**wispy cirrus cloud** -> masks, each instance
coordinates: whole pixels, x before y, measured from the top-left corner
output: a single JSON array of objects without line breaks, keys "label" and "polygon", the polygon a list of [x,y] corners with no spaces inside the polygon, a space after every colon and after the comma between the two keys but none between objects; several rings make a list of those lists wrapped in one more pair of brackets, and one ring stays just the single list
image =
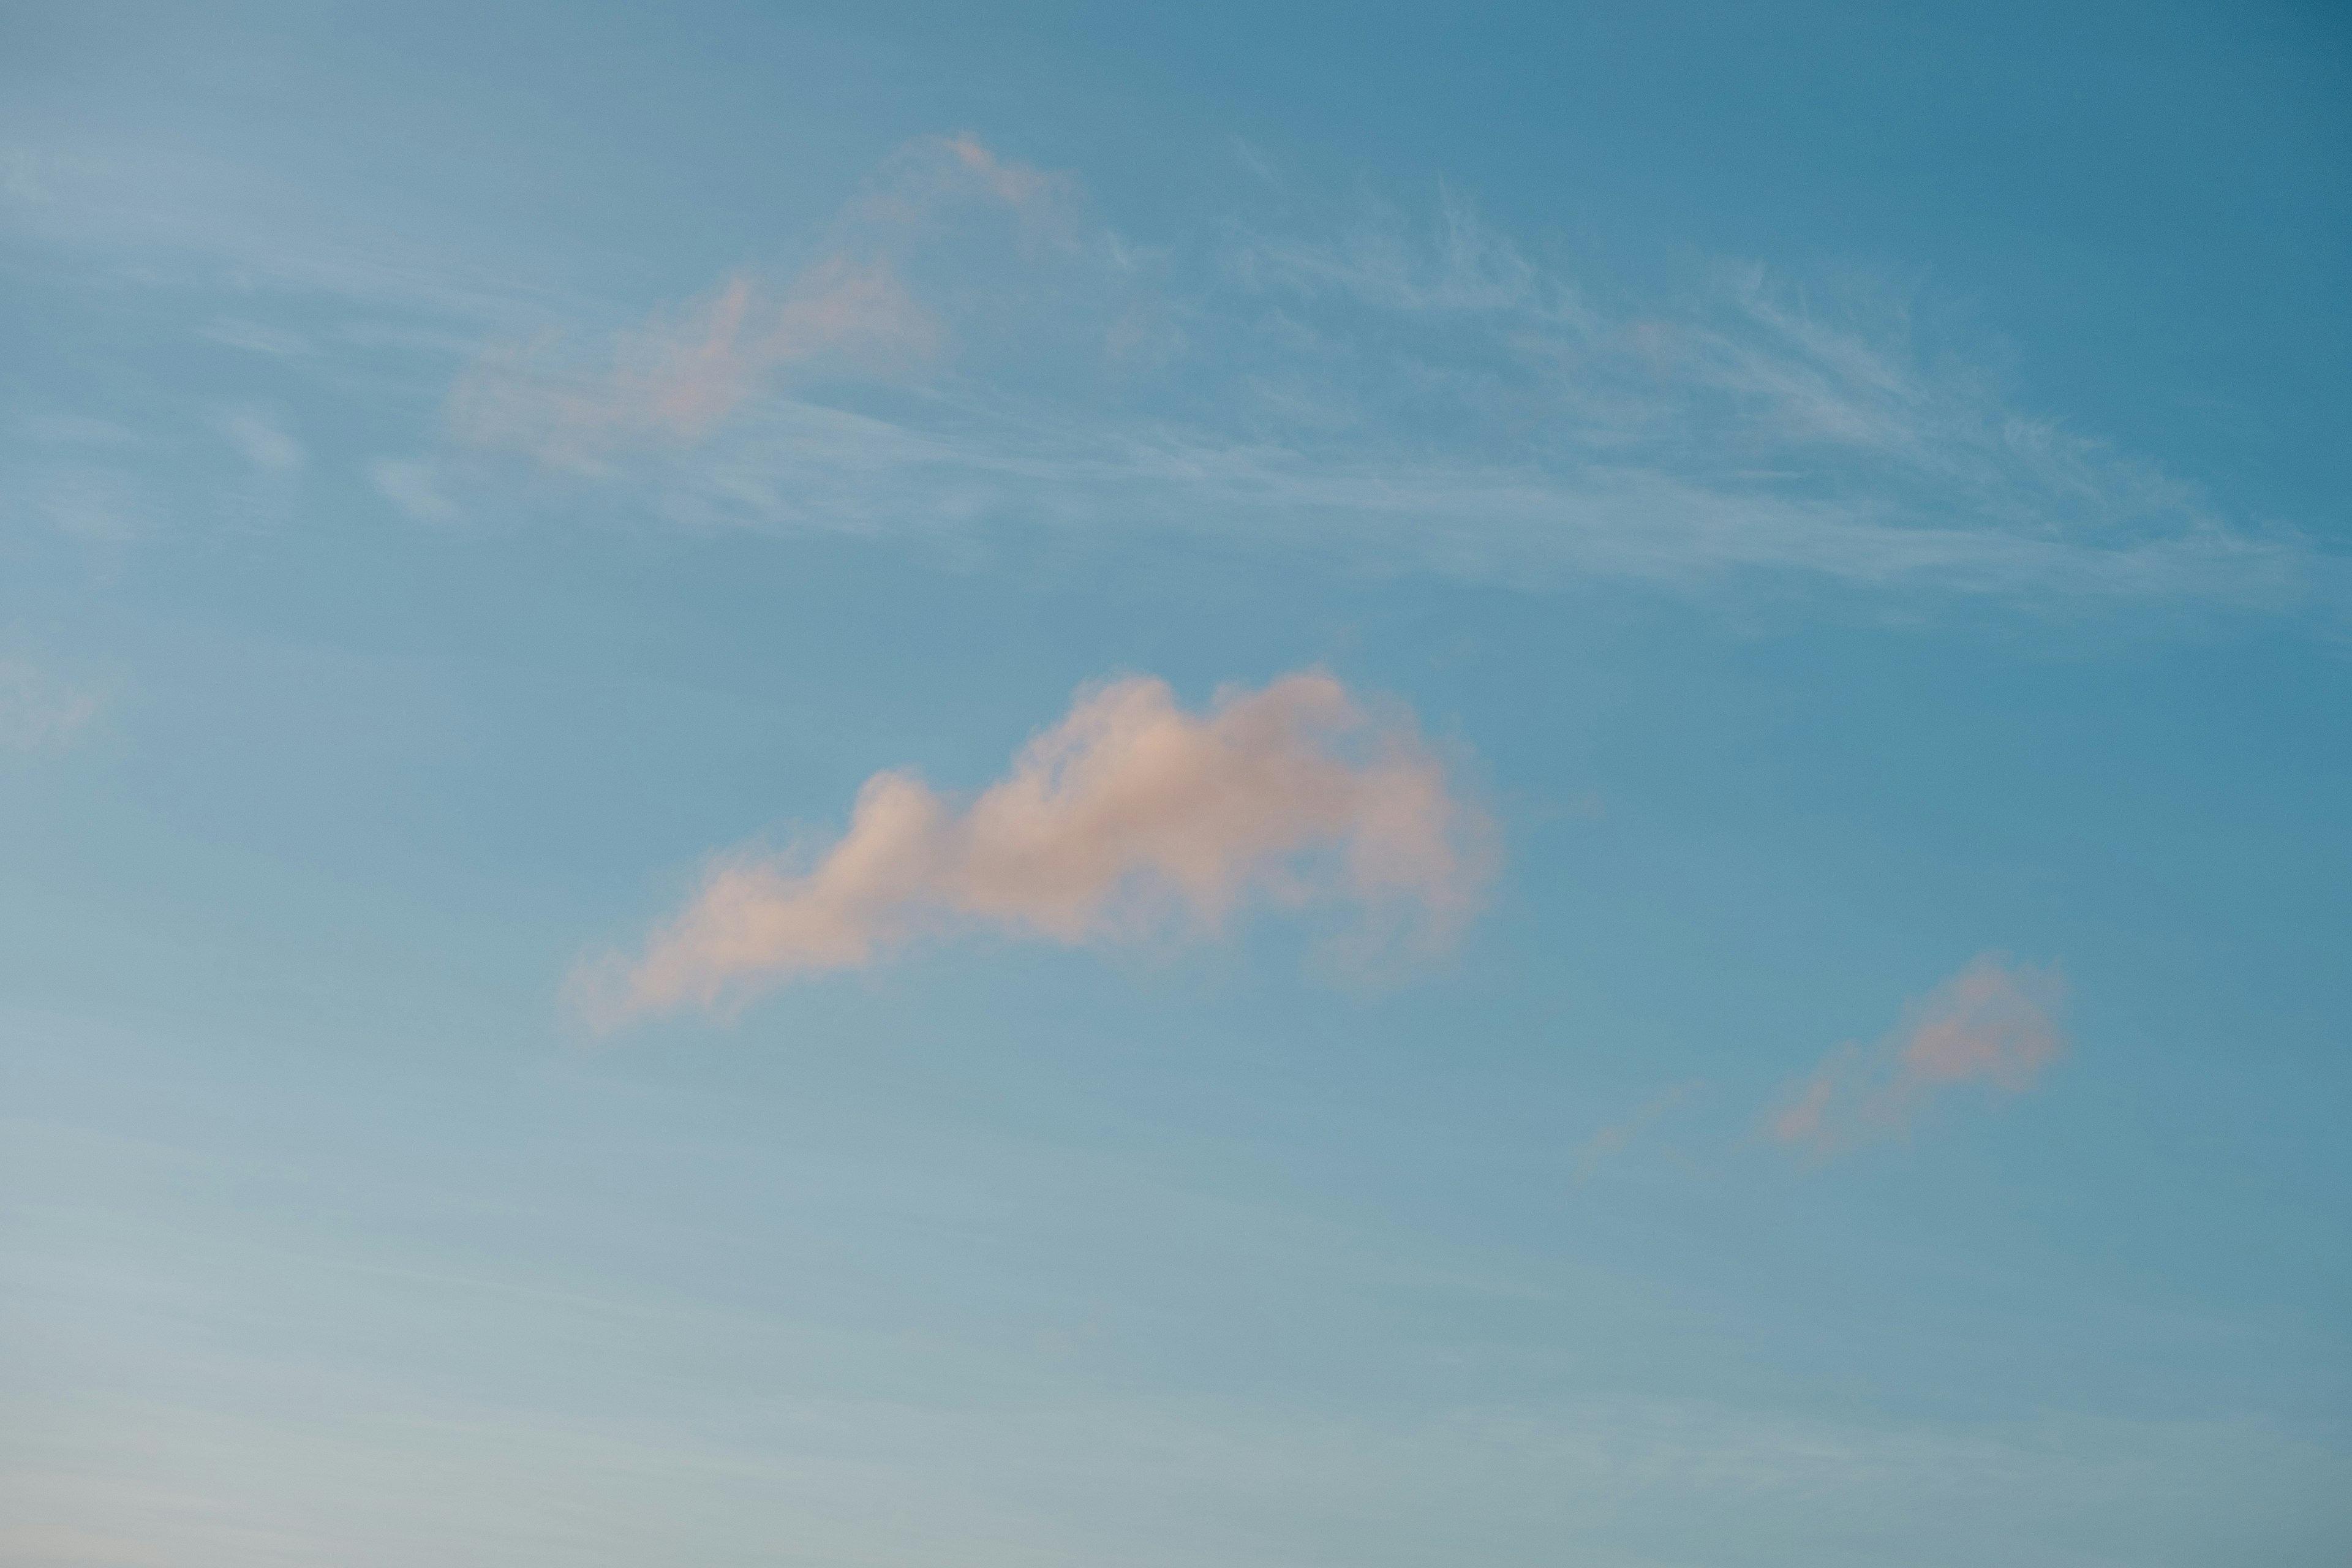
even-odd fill
[{"label": "wispy cirrus cloud", "polygon": [[247,463],[265,476],[288,477],[302,468],[309,457],[301,443],[268,415],[247,407],[223,411],[216,423],[221,434]]},{"label": "wispy cirrus cloud", "polygon": [[616,451],[653,442],[693,443],[761,391],[782,367],[811,364],[871,374],[917,367],[938,353],[941,333],[887,264],[832,256],[799,275],[777,295],[747,272],[731,277],[706,299],[658,312],[646,325],[619,335],[607,368],[575,372],[561,365],[564,351],[544,343],[493,349],[468,370],[451,398],[451,426],[467,445],[523,450],[557,468],[593,468]]},{"label": "wispy cirrus cloud", "polygon": [[656,932],[638,957],[613,954],[574,972],[570,993],[591,1021],[604,1026],[688,1004],[710,1008],[782,980],[866,965],[923,933],[983,927],[1065,943],[1131,939],[1169,927],[1206,934],[1253,897],[1293,907],[1336,899],[1441,939],[1470,913],[1487,865],[1486,824],[1404,713],[1376,714],[1326,673],[1292,674],[1255,691],[1226,690],[1205,714],[1185,712],[1163,681],[1134,677],[1082,691],[1067,716],[1028,743],[1005,777],[961,807],[905,771],[877,773],[860,791],[847,833],[815,854],[734,853],[718,861],[688,907]]},{"label": "wispy cirrus cloud", "polygon": [[[1645,306],[1610,308],[1450,196],[1425,223],[1374,203],[1335,221],[1233,220],[1204,246],[1145,248],[1089,220],[1074,182],[1001,159],[969,137],[913,143],[824,229],[815,259],[779,286],[741,276],[620,342],[607,368],[553,374],[485,359],[452,397],[452,428],[475,450],[513,449],[627,487],[656,511],[695,525],[921,530],[1005,519],[1216,532],[1257,545],[1341,551],[1380,566],[1523,581],[1581,574],[1685,586],[1774,574],[1876,591],[1925,589],[2025,600],[2196,601],[2275,609],[2346,598],[2343,567],[2289,531],[2245,529],[2161,468],[2005,404],[1984,355],[1927,324],[1903,297],[1864,289],[1813,301],[1759,267],[1725,264]],[[978,210],[1014,216],[1013,228],[982,237],[965,222]],[[626,433],[664,437],[623,456]]]},{"label": "wispy cirrus cloud", "polygon": [[[1916,290],[1808,279],[1727,260],[1644,289],[1601,289],[1451,193],[1423,213],[1253,177],[1215,216],[1139,239],[1104,221],[1077,182],[961,135],[908,142],[774,265],[740,268],[659,306],[566,296],[509,258],[495,268],[397,236],[306,225],[270,179],[175,150],[16,149],[0,203],[0,234],[198,292],[239,344],[313,350],[284,362],[331,387],[397,323],[402,368],[443,393],[437,451],[402,442],[389,504],[416,516],[579,514],[586,500],[688,526],[932,534],[999,523],[1205,534],[1249,551],[1307,552],[1371,568],[1536,585],[1581,578],[1645,583],[1679,592],[1821,583],[1867,595],[1971,596],[2044,607],[2210,605],[2269,614],[2352,610],[2352,576],[2339,554],[2012,396],[2001,348]],[[375,325],[321,329],[316,306],[330,299],[365,308]]]},{"label": "wispy cirrus cloud", "polygon": [[450,430],[466,447],[523,451],[555,468],[596,470],[610,458],[645,446],[691,447],[752,399],[772,390],[785,374],[878,380],[905,379],[934,367],[950,348],[950,332],[937,313],[919,300],[905,274],[922,253],[957,237],[975,207],[1011,215],[1023,249],[1067,234],[1064,178],[999,158],[971,136],[923,138],[908,144],[824,228],[813,257],[779,281],[740,269],[699,300],[657,309],[645,323],[618,332],[603,352],[554,334],[492,347],[460,377],[448,406]]},{"label": "wispy cirrus cloud", "polygon": [[383,458],[370,465],[369,478],[378,491],[414,521],[433,524],[456,522],[463,513],[445,492],[438,468],[429,460]]},{"label": "wispy cirrus cloud", "polygon": [[2010,963],[1999,954],[1985,953],[1911,1005],[1902,1026],[1870,1048],[1849,1045],[1832,1053],[1766,1121],[1767,1134],[1777,1142],[1822,1157],[1905,1132],[1926,1104],[1950,1090],[1974,1085],[2008,1096],[2023,1093],[2065,1048],[2060,1018],[2065,997],[2064,979],[2055,971]]}]

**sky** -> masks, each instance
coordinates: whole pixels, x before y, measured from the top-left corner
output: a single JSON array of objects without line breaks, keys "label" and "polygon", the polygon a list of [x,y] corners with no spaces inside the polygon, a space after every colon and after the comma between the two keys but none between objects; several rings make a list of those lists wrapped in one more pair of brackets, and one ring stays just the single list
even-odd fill
[{"label": "sky", "polygon": [[0,1563],[62,1564],[1226,1568],[2313,1565],[2352,1555],[2352,26],[2320,4],[1645,6],[53,4],[0,4]]}]

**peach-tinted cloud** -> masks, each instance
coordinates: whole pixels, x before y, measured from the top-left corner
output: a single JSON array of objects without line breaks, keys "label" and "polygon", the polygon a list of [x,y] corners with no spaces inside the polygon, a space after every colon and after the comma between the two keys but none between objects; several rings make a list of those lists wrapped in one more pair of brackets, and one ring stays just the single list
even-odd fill
[{"label": "peach-tinted cloud", "polygon": [[569,377],[542,369],[550,346],[499,351],[476,364],[453,393],[450,414],[455,430],[476,445],[523,449],[560,467],[575,467],[614,447],[650,441],[694,442],[761,390],[782,367],[801,364],[879,376],[918,367],[935,357],[942,338],[937,323],[912,298],[887,262],[832,256],[804,269],[781,294],[773,294],[749,273],[738,273],[701,300],[657,311],[646,324],[616,339],[608,370]]},{"label": "peach-tinted cloud", "polygon": [[981,205],[1013,213],[1026,244],[1063,220],[1063,178],[1003,160],[969,135],[919,140],[899,150],[870,188],[836,215],[815,258],[779,287],[740,270],[700,299],[656,310],[646,322],[614,337],[607,366],[564,365],[564,344],[551,340],[488,353],[461,377],[450,398],[452,432],[475,446],[526,451],[556,467],[583,469],[614,448],[652,442],[696,443],[789,367],[882,379],[904,377],[936,363],[946,351],[948,333],[907,282],[906,263],[955,211]]},{"label": "peach-tinted cloud", "polygon": [[959,216],[981,208],[1011,213],[1025,244],[1073,239],[1073,182],[1069,176],[1002,158],[968,132],[955,135],[919,137],[900,146],[879,168],[866,188],[836,214],[827,229],[832,247],[850,252],[908,251],[916,242],[936,237]]},{"label": "peach-tinted cloud", "polygon": [[969,132],[944,141],[944,150],[993,197],[1008,206],[1025,213],[1042,213],[1059,200],[1066,184],[1065,177],[1000,159]]},{"label": "peach-tinted cloud", "polygon": [[1832,1053],[1812,1075],[1793,1089],[1765,1126],[1771,1139],[1822,1156],[1903,1132],[1927,1101],[1948,1089],[1975,1083],[2006,1095],[2022,1093],[2065,1047],[2059,1018],[2066,994],[2063,979],[2056,971],[2008,963],[2001,955],[1987,952],[1911,1005],[1902,1027],[1868,1050],[1850,1044]]},{"label": "peach-tinted cloud", "polygon": [[1294,907],[1324,898],[1357,902],[1380,920],[1406,921],[1424,939],[1443,939],[1470,913],[1486,867],[1485,818],[1455,793],[1444,764],[1403,713],[1372,714],[1328,674],[1305,671],[1252,691],[1226,690],[1205,714],[1184,712],[1162,680],[1132,677],[1081,691],[1069,714],[1024,747],[1007,775],[961,809],[908,772],[882,772],[862,786],[846,835],[814,857],[739,852],[719,860],[687,909],[656,932],[640,957],[614,954],[575,972],[570,990],[586,1016],[601,1026],[688,1004],[712,1008],[792,977],[866,965],[921,933],[982,926],[1066,943],[1136,938],[1171,927],[1207,935],[1252,896]]}]

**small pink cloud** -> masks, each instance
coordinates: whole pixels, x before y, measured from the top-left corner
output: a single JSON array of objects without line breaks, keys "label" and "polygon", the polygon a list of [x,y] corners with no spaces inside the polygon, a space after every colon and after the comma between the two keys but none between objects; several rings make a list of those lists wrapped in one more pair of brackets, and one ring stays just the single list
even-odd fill
[{"label": "small pink cloud", "polygon": [[559,339],[495,348],[468,368],[451,393],[448,413],[451,432],[472,446],[527,451],[556,468],[592,469],[613,450],[650,443],[693,444],[792,368],[888,381],[921,373],[945,354],[949,334],[906,281],[908,262],[927,244],[937,243],[950,214],[979,208],[1013,213],[1025,244],[1066,222],[1065,178],[1004,160],[969,135],[918,140],[898,150],[870,188],[835,215],[817,257],[779,286],[740,270],[698,299],[656,310],[643,325],[614,336],[606,365],[577,363]]},{"label": "small pink cloud", "polygon": [[946,150],[998,200],[1016,209],[1034,209],[1057,199],[1063,184],[1062,178],[1025,165],[1002,161],[968,132],[945,142]]},{"label": "small pink cloud", "polygon": [[1456,796],[1444,765],[1404,714],[1372,715],[1327,673],[1289,675],[1257,691],[1225,691],[1203,715],[1181,710],[1164,681],[1135,677],[1082,691],[1068,715],[1025,747],[1006,776],[961,809],[907,772],[877,773],[861,788],[846,835],[814,857],[737,852],[718,861],[688,907],[656,933],[639,957],[614,953],[575,971],[569,991],[591,1022],[603,1026],[689,1004],[712,1008],[793,977],[865,966],[922,933],[984,927],[1068,944],[1134,939],[1170,928],[1207,935],[1252,896],[1293,907],[1332,899],[1412,921],[1424,940],[1441,940],[1470,914],[1487,866],[1486,820]]},{"label": "small pink cloud", "polygon": [[886,262],[857,263],[836,255],[804,269],[780,297],[772,298],[746,273],[730,278],[710,299],[674,316],[665,313],[620,343],[614,373],[604,384],[575,396],[566,412],[567,422],[583,427],[612,426],[663,432],[683,441],[696,440],[759,390],[779,367],[828,362],[868,374],[887,374],[928,362],[937,351],[940,334],[934,321],[914,301]]},{"label": "small pink cloud", "polygon": [[883,378],[916,369],[936,358],[943,337],[935,321],[911,297],[887,263],[834,256],[810,266],[780,294],[772,294],[749,274],[736,274],[703,299],[656,312],[645,325],[615,339],[608,371],[568,377],[546,368],[553,345],[493,353],[476,364],[452,395],[451,419],[457,432],[476,445],[524,449],[558,467],[582,467],[611,448],[655,441],[692,444],[761,391],[785,367],[797,365]]},{"label": "small pink cloud", "polygon": [[1790,1089],[1782,1107],[1767,1119],[1766,1131],[1776,1142],[1822,1156],[1904,1132],[1927,1101],[1953,1088],[1977,1083],[2002,1094],[2022,1094],[2064,1049],[2065,1038],[2058,1022],[2066,994],[2063,979],[2056,971],[2008,963],[1997,953],[1980,956],[1909,1007],[1904,1026],[1870,1049],[1850,1045],[1834,1051],[1810,1077]]},{"label": "small pink cloud", "polygon": [[1002,158],[969,132],[950,136],[922,136],[902,145],[883,163],[863,194],[845,205],[830,226],[835,246],[857,250],[906,250],[913,242],[934,237],[960,216],[990,209],[1013,214],[1025,243],[1072,238],[1074,182],[1070,176]]}]

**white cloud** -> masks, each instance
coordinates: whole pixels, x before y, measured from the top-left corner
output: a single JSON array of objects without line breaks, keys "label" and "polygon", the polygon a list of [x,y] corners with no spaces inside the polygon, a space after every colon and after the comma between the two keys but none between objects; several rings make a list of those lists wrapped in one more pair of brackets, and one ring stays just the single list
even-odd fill
[{"label": "white cloud", "polygon": [[[1307,549],[1373,566],[1536,584],[1568,576],[1629,578],[1685,590],[1777,577],[1871,592],[1963,594],[2039,605],[2200,603],[2275,612],[2352,607],[2345,562],[2288,527],[2252,522],[2160,468],[2002,395],[2001,351],[1938,327],[1939,312],[1896,290],[1806,289],[1754,265],[1727,263],[1642,299],[1597,290],[1451,195],[1422,219],[1371,200],[1319,205],[1295,184],[1250,179],[1234,216],[1147,245],[1092,217],[1072,176],[1026,166],[967,136],[920,138],[881,163],[866,187],[809,229],[793,264],[749,270],[662,308],[582,300],[482,273],[396,237],[325,230],[256,173],[183,150],[17,146],[5,198],[14,232],[163,286],[232,278],[244,301],[206,331],[258,352],[291,351],[298,338],[265,319],[268,298],[333,297],[401,318],[381,329],[438,358],[454,336],[489,345],[459,377],[444,424],[469,454],[521,453],[540,473],[478,460],[440,468],[440,500],[498,486],[502,508],[549,504],[546,480],[604,487],[629,504],[694,526],[933,531],[1010,518],[1059,525],[1206,531],[1256,550]],[[314,371],[354,330],[305,342]]]},{"label": "white cloud", "polygon": [[[1853,290],[1837,308],[1811,305],[1756,266],[1720,266],[1696,287],[1638,310],[1598,308],[1577,284],[1450,199],[1426,226],[1378,207],[1319,232],[1233,226],[1202,254],[1152,253],[1082,222],[1073,189],[958,142],[919,143],[829,226],[816,268],[887,264],[889,328],[870,336],[924,374],[919,395],[777,382],[805,338],[783,329],[808,271],[776,290],[745,278],[623,340],[610,369],[478,366],[452,403],[455,426],[476,444],[520,449],[640,493],[663,513],[698,525],[923,529],[1003,518],[1219,532],[1262,548],[1306,544],[1391,567],[1524,581],[1572,573],[1689,585],[1774,573],[1883,591],[1924,588],[2025,600],[2197,601],[2269,608],[2347,600],[2344,567],[2292,532],[2242,529],[2160,468],[2005,405],[1983,357],[1924,329],[1903,300]],[[984,203],[1025,204],[1019,264],[935,216],[958,190]],[[619,431],[662,432],[663,442],[617,451]]]},{"label": "white cloud", "polygon": [[446,497],[437,464],[430,460],[385,458],[374,462],[369,469],[370,478],[378,491],[415,521],[437,524],[456,521],[461,515],[460,510]]},{"label": "white cloud", "polygon": [[303,446],[276,422],[257,411],[245,409],[226,411],[217,420],[217,428],[247,462],[268,475],[289,475],[301,468],[308,458]]},{"label": "white cloud", "polygon": [[494,345],[461,375],[447,409],[450,429],[466,445],[525,452],[553,468],[600,473],[629,449],[698,444],[788,372],[882,381],[920,376],[937,364],[950,346],[940,319],[916,297],[908,276],[925,258],[971,236],[976,220],[1010,216],[1015,252],[1027,258],[1068,245],[1071,228],[1065,178],[1000,158],[971,136],[919,139],[901,149],[827,226],[813,258],[778,281],[739,270],[698,300],[655,310],[648,320],[585,352],[559,334]]},{"label": "white cloud", "polygon": [[134,445],[136,438],[126,427],[110,421],[80,416],[60,415],[43,415],[26,417],[18,422],[16,431],[23,439],[40,445],[108,448]]}]

